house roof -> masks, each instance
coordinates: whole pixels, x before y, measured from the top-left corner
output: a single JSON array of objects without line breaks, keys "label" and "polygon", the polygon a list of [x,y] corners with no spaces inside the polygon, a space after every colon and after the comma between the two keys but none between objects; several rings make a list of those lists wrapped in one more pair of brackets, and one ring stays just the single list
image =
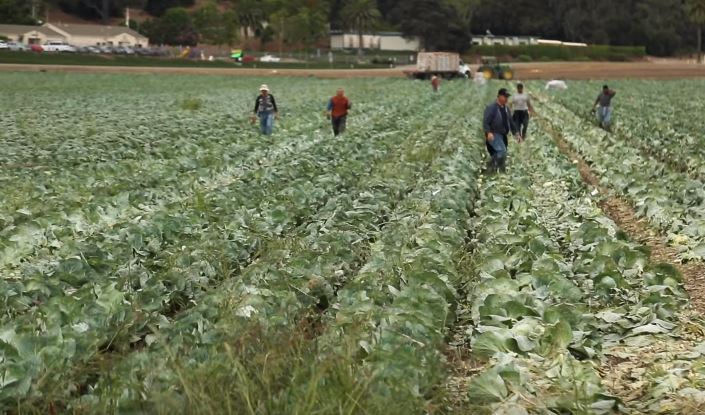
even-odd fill
[{"label": "house roof", "polygon": [[22,35],[31,31],[36,31],[44,34],[48,36],[63,36],[51,28],[44,26],[18,25],[0,24],[0,33],[9,33],[13,34]]},{"label": "house roof", "polygon": [[71,36],[105,37],[112,37],[124,34],[129,34],[136,37],[143,38],[147,38],[129,27],[121,26],[88,25],[84,24],[72,24],[48,23],[48,25],[66,33]]}]

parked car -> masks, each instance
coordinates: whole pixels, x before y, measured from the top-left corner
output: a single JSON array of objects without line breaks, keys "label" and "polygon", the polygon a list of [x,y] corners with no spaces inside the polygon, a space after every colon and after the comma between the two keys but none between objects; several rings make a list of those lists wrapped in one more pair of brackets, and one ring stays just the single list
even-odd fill
[{"label": "parked car", "polygon": [[44,51],[42,45],[38,44],[32,44],[30,45],[30,49],[33,53],[34,52],[40,53]]},{"label": "parked car", "polygon": [[159,56],[168,57],[172,56],[172,51],[167,47],[161,47],[154,49],[155,56]]},{"label": "parked car", "polygon": [[92,46],[86,46],[78,47],[76,52],[88,54],[100,53],[99,49],[97,49],[97,47],[90,45]]},{"label": "parked car", "polygon": [[2,40],[0,40],[0,49],[9,49],[9,47],[6,41]]},{"label": "parked car", "polygon": [[8,49],[14,51],[29,51],[30,49],[28,46],[20,42],[10,41],[8,42],[7,43]]},{"label": "parked car", "polygon": [[138,47],[134,49],[135,54],[142,56],[151,56],[155,54],[148,48]]},{"label": "parked car", "polygon": [[262,62],[280,62],[281,58],[271,55],[267,54],[259,58],[259,61]]},{"label": "parked car", "polygon": [[135,50],[129,46],[123,46],[124,54],[129,55],[135,55]]},{"label": "parked car", "polygon": [[111,47],[106,45],[101,45],[103,46],[98,46],[99,52],[105,54],[109,54],[113,53],[113,51]]},{"label": "parked car", "polygon": [[51,41],[46,43],[42,47],[45,52],[66,52],[73,53],[77,51],[75,47],[65,42],[59,41]]}]

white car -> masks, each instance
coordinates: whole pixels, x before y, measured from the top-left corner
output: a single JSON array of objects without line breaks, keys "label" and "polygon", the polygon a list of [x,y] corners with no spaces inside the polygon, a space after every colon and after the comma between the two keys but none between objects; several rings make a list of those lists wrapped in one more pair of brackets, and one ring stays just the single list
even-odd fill
[{"label": "white car", "polygon": [[262,62],[280,62],[281,58],[271,55],[267,54],[259,58],[259,61]]},{"label": "white car", "polygon": [[75,47],[64,42],[58,41],[51,41],[42,45],[44,52],[70,52],[72,53],[78,51]]},{"label": "white car", "polygon": [[0,40],[0,49],[9,49],[9,47],[7,43],[8,42],[6,42],[2,40]]},{"label": "white car", "polygon": [[7,44],[8,49],[14,51],[29,51],[30,49],[28,46],[20,42],[10,41]]}]

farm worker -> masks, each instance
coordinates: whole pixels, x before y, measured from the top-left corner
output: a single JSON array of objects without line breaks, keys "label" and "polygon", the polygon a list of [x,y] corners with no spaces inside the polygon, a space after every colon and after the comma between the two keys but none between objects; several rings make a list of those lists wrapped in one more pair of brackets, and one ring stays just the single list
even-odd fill
[{"label": "farm worker", "polygon": [[330,98],[327,107],[327,118],[331,120],[334,135],[337,136],[345,131],[346,125],[346,119],[351,106],[350,100],[346,97],[342,88],[340,88],[336,91],[336,95]]},{"label": "farm worker", "polygon": [[433,75],[431,79],[431,83],[433,92],[435,93],[439,91],[441,81],[439,77],[435,75]]},{"label": "farm worker", "polygon": [[267,135],[272,134],[274,119],[278,117],[278,110],[274,96],[269,93],[268,85],[264,84],[260,86],[260,94],[256,99],[254,110],[254,113],[251,119],[253,124],[259,116],[261,133]]},{"label": "farm worker", "polygon": [[507,136],[511,131],[520,142],[521,137],[513,121],[511,111],[506,104],[511,95],[505,88],[501,88],[498,92],[496,101],[488,105],[484,111],[483,122],[483,126],[486,142],[486,146],[491,158],[489,165],[489,172],[500,171],[504,171],[507,152],[508,141]]},{"label": "farm worker", "polygon": [[530,115],[535,115],[535,112],[528,94],[524,93],[524,88],[522,83],[517,84],[517,94],[513,95],[509,103],[510,107],[513,112],[513,120],[517,128],[521,130],[521,135],[522,139],[526,139]]},{"label": "farm worker", "polygon": [[611,107],[611,100],[617,93],[613,90],[609,89],[608,85],[604,85],[602,91],[598,96],[593,106],[592,111],[594,114],[597,108],[597,119],[601,127],[607,130],[610,127],[612,110]]}]

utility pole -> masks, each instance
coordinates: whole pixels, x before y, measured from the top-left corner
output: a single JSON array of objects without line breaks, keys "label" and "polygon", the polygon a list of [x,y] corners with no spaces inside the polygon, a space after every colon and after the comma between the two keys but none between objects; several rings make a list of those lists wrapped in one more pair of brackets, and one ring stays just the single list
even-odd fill
[{"label": "utility pole", "polygon": [[38,15],[41,9],[41,4],[42,6],[41,0],[31,0],[31,15],[34,22],[36,23],[38,19]]},{"label": "utility pole", "polygon": [[130,8],[128,7],[126,7],[125,20],[125,26],[127,27],[131,26],[129,25],[130,17]]},{"label": "utility pole", "polygon": [[280,16],[280,32],[279,51],[279,55],[280,59],[283,58],[283,51],[284,31],[284,20],[283,16]]}]

